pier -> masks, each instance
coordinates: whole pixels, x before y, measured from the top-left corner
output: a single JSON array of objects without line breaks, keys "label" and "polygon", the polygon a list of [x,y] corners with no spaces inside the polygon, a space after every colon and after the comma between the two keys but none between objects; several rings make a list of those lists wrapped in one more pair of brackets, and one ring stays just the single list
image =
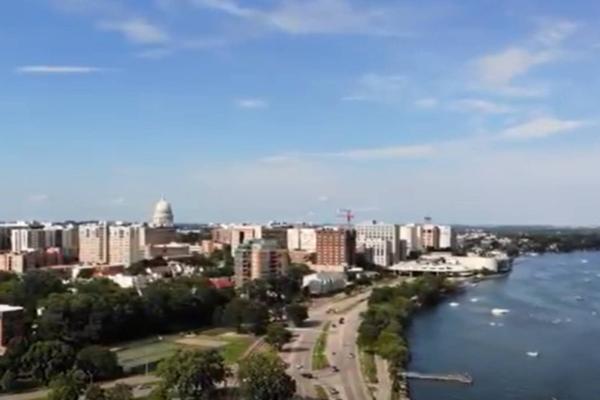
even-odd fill
[{"label": "pier", "polygon": [[470,375],[466,373],[462,374],[432,374],[413,372],[405,372],[401,374],[406,378],[411,379],[428,380],[448,382],[452,382],[471,385],[473,383],[473,379]]}]

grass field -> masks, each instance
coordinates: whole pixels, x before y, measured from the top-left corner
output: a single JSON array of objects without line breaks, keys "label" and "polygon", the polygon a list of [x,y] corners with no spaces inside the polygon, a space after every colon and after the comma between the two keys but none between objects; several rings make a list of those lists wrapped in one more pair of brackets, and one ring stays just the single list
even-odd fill
[{"label": "grass field", "polygon": [[315,344],[314,350],[312,356],[312,369],[316,370],[325,368],[329,366],[329,362],[325,353],[326,346],[330,322],[327,322],[324,326]]},{"label": "grass field", "polygon": [[135,372],[139,373],[154,369],[160,361],[170,356],[179,349],[202,350],[219,348],[227,364],[232,364],[238,361],[254,341],[251,336],[235,334],[228,330],[214,329],[199,334],[186,336],[176,335],[154,338],[128,343],[116,349],[117,356],[119,363],[126,372]]},{"label": "grass field", "polygon": [[378,383],[377,373],[377,369],[374,354],[370,353],[359,350],[359,359],[361,367],[363,374],[369,384],[370,383],[374,384]]}]

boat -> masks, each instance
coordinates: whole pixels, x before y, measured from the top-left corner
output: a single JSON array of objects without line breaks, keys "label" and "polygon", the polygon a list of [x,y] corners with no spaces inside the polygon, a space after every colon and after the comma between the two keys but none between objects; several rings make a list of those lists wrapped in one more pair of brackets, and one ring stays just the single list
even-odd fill
[{"label": "boat", "polygon": [[471,297],[470,302],[475,303],[476,303],[480,300],[476,297],[472,298]]},{"label": "boat", "polygon": [[587,259],[583,259],[582,258],[581,263],[586,264],[588,263],[588,260]]},{"label": "boat", "polygon": [[577,301],[582,301],[584,300],[582,296],[576,296],[575,299]]},{"label": "boat", "polygon": [[491,313],[495,316],[500,316],[508,314],[511,311],[507,309],[495,308],[491,310]]},{"label": "boat", "polygon": [[452,307],[458,307],[460,304],[456,302],[452,302],[448,304]]},{"label": "boat", "polygon": [[529,351],[531,352],[526,352],[527,356],[535,358],[539,357],[539,352],[535,351]]}]

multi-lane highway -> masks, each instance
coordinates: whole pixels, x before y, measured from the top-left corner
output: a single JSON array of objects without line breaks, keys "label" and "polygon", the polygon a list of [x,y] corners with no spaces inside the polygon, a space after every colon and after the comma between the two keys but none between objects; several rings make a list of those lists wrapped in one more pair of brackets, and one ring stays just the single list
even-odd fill
[{"label": "multi-lane highway", "polygon": [[[314,399],[318,397],[314,385],[322,386],[329,394],[331,399],[358,400],[370,398],[361,373],[357,355],[356,339],[358,327],[360,323],[359,314],[366,309],[366,301],[358,302],[368,298],[369,292],[335,302],[325,302],[309,310],[309,319],[304,327],[295,329],[296,338],[281,355],[289,364],[288,373],[294,377],[297,383],[297,391],[300,398],[307,399]],[[331,367],[314,372],[311,365],[313,349],[326,321],[330,323],[326,349],[326,354]],[[303,377],[303,372],[312,374],[313,378]],[[344,323],[340,324],[341,317],[345,318]],[[332,309],[339,310],[335,313],[331,313]]]}]

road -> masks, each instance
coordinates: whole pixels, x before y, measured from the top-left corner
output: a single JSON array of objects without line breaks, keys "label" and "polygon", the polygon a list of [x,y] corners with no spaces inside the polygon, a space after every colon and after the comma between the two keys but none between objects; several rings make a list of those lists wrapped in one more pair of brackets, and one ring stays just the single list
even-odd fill
[{"label": "road", "polygon": [[[370,398],[361,373],[357,357],[352,358],[350,354],[356,355],[358,351],[356,345],[357,330],[360,323],[359,314],[366,309],[366,301],[358,303],[359,300],[366,300],[371,292],[367,292],[334,303],[330,302],[323,303],[309,310],[309,318],[305,328],[295,329],[296,338],[292,344],[287,346],[285,351],[281,353],[283,359],[290,364],[288,372],[297,381],[297,391],[300,398],[307,399],[316,399],[315,384],[323,387],[329,392],[334,388],[340,395],[330,397],[348,400],[361,400]],[[318,371],[313,371],[311,366],[313,349],[326,321],[331,322],[326,349],[326,354],[331,365],[338,368],[340,372],[334,372],[331,367]],[[326,313],[332,308],[342,310],[353,307],[342,313]],[[313,373],[314,379],[308,379],[301,376],[303,372]],[[345,319],[345,324],[338,324],[341,317]]]}]

